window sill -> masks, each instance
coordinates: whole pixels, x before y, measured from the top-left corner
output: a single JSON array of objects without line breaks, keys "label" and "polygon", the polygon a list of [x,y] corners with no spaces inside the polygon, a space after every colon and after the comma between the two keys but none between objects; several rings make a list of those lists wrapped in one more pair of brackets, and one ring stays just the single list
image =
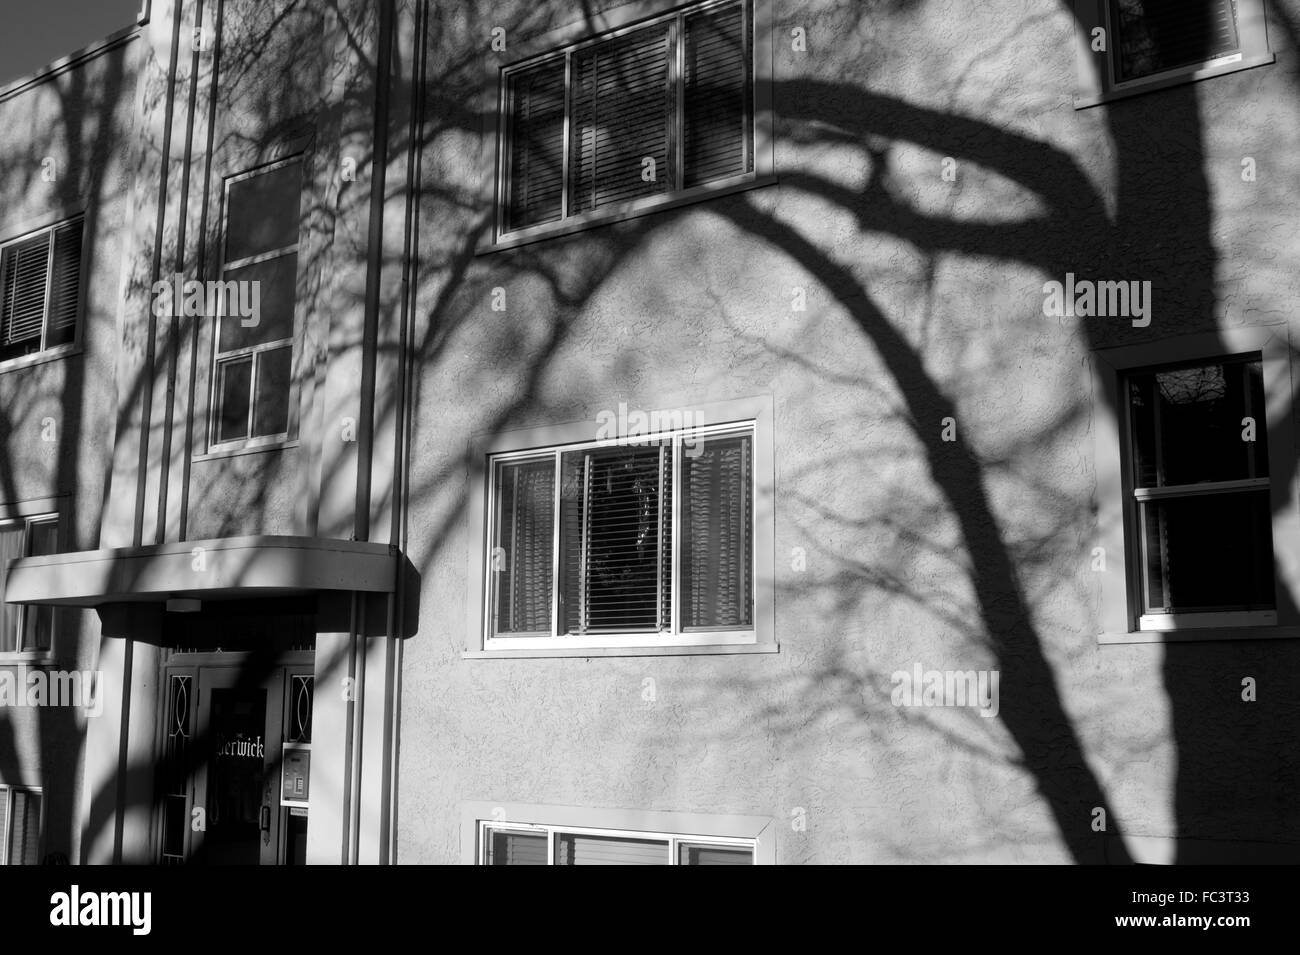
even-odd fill
[{"label": "window sill", "polygon": [[236,447],[220,448],[193,456],[192,462],[200,462],[263,452],[292,449],[298,447],[300,443],[296,438],[292,440],[279,440],[263,444],[245,445]]},{"label": "window sill", "polygon": [[1238,611],[1196,612],[1144,614],[1138,618],[1138,631],[1179,631],[1205,629],[1226,629],[1272,627],[1278,625],[1276,610],[1263,611]]},{"label": "window sill", "polygon": [[486,255],[623,221],[700,202],[707,199],[729,195],[777,184],[779,179],[773,174],[761,175],[747,174],[745,177],[697,186],[662,197],[651,197],[614,209],[589,214],[563,222],[539,226],[506,234],[495,241],[482,244],[476,251],[475,255]]},{"label": "window sill", "polygon": [[1100,93],[1092,92],[1075,96],[1074,109],[1079,110],[1133,97],[1142,94],[1275,63],[1274,53],[1247,55],[1211,66],[1202,65],[1180,68],[1117,84]]},{"label": "window sill", "polygon": [[40,650],[38,651],[6,652],[0,652],[0,668],[11,666],[29,666],[34,665],[39,666],[54,665],[56,661],[52,650]]},{"label": "window sill", "polygon": [[0,374],[18,370],[47,362],[69,358],[81,353],[81,345],[76,343],[59,346],[29,355],[0,361]]},{"label": "window sill", "polygon": [[1124,644],[1160,644],[1189,642],[1288,639],[1300,639],[1300,626],[1245,626],[1237,628],[1225,628],[1221,627],[1172,630],[1146,630],[1123,633],[1100,633],[1097,638],[1098,643],[1103,645]]},{"label": "window sill", "polygon": [[508,659],[558,657],[579,658],[668,656],[683,655],[771,654],[779,651],[777,643],[746,643],[742,644],[726,644],[626,647],[558,647],[554,646],[531,648],[479,650],[466,650],[461,653],[462,659]]}]

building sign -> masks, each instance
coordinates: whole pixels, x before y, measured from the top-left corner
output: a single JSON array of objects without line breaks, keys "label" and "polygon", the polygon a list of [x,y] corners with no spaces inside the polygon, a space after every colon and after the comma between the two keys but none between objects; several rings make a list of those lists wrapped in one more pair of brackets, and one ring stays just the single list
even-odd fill
[{"label": "building sign", "polygon": [[242,733],[232,739],[228,739],[222,734],[218,734],[216,754],[217,758],[245,758],[261,760],[264,758],[264,748],[261,735],[251,738],[244,737]]}]

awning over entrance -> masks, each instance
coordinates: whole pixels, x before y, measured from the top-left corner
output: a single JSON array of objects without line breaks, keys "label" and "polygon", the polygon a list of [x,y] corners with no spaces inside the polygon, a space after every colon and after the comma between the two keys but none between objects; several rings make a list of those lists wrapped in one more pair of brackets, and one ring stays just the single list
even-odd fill
[{"label": "awning over entrance", "polygon": [[10,562],[3,600],[8,603],[90,607],[111,603],[162,602],[172,598],[208,600],[305,594],[320,591],[394,592],[398,567],[398,549],[391,545],[306,537],[253,536],[189,541],[152,546],[92,551],[23,558]]}]

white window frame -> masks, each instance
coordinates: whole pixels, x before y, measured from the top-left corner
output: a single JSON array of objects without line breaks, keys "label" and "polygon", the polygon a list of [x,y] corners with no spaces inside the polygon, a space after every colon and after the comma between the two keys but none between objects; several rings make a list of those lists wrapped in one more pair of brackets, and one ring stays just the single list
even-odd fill
[{"label": "white window frame", "polygon": [[[1097,350],[1092,355],[1093,394],[1105,397],[1094,406],[1094,446],[1097,475],[1098,534],[1095,545],[1103,548],[1105,568],[1091,570],[1100,591],[1100,643],[1139,643],[1300,637],[1300,618],[1285,595],[1300,592],[1300,478],[1285,479],[1295,458],[1293,391],[1291,384],[1289,328],[1284,324],[1224,329],[1216,333],[1187,335],[1148,344]],[[1125,380],[1132,372],[1183,362],[1214,362],[1240,355],[1259,355],[1265,394],[1265,423],[1268,443],[1275,610],[1165,614],[1146,614],[1141,591],[1140,546],[1130,459],[1132,449]],[[1095,556],[1086,560],[1093,567]]]},{"label": "white window frame", "polygon": [[[772,488],[773,472],[771,397],[763,396],[690,408],[654,409],[662,415],[682,415],[674,420],[704,422],[701,426],[634,436],[628,442],[650,442],[673,434],[700,437],[746,433],[752,437],[751,528],[753,627],[742,629],[685,630],[679,626],[679,558],[680,494],[673,490],[673,562],[671,580],[672,631],[556,636],[558,592],[552,592],[552,636],[495,636],[491,632],[493,590],[490,554],[495,527],[495,495],[493,484],[497,464],[554,455],[558,469],[561,452],[616,444],[599,438],[597,420],[479,437],[472,443],[471,462],[469,577],[470,586],[467,656],[574,656],[696,653],[775,652],[773,589],[774,563]],[[680,478],[682,444],[675,441],[674,478]],[[553,569],[558,567],[559,532],[557,523],[553,533]]]},{"label": "white window frame", "polygon": [[[84,212],[65,217],[54,223],[26,231],[0,243],[0,297],[6,293],[3,284],[3,262],[10,248],[44,233],[48,238],[46,285],[41,334],[41,347],[33,353],[0,361],[0,373],[68,356],[80,351],[82,342],[82,329],[85,310],[86,275],[88,259],[86,253],[87,236],[84,221]],[[72,340],[46,348],[46,338],[49,330],[51,285],[53,277],[54,232],[79,220],[82,224],[81,245],[77,283],[78,297]]]},{"label": "white window frame", "polygon": [[[753,170],[738,175],[590,211],[551,222],[505,231],[509,185],[509,76],[583,46],[600,43],[627,32],[725,3],[731,0],[640,0],[596,14],[508,47],[508,62],[489,62],[483,88],[490,91],[489,121],[484,122],[482,166],[488,178],[483,195],[493,196],[493,229],[480,246],[479,253],[491,252],[631,218],[774,182],[772,89],[773,63],[772,0],[749,0],[746,22],[751,46],[751,120],[749,144],[753,160]],[[564,128],[564,203],[561,211],[567,212],[569,158],[568,113]],[[680,41],[674,57],[679,116],[682,102]],[[682,136],[675,136],[676,167],[682,175]]]},{"label": "white window frame", "polygon": [[763,816],[728,815],[482,802],[466,803],[462,811],[462,863],[472,865],[487,864],[487,840],[493,831],[547,835],[547,865],[555,865],[557,836],[567,834],[615,838],[664,841],[669,854],[668,865],[679,865],[681,846],[710,846],[748,848],[752,851],[752,865],[775,865],[776,827],[772,818]]},{"label": "white window frame", "polygon": [[40,812],[38,826],[37,865],[42,862],[45,841],[46,803],[43,787],[35,786],[11,785],[0,783],[0,799],[5,800],[4,825],[0,831],[0,866],[7,866],[11,864],[8,856],[13,824],[13,792],[22,792],[39,796]]},{"label": "white window frame", "polygon": [[[31,556],[31,537],[30,530],[33,525],[51,524],[55,526],[56,552],[62,552],[65,545],[64,536],[66,532],[56,502],[52,500],[43,500],[14,505],[0,505],[0,529],[7,530],[20,523],[24,528],[23,557]],[[6,651],[0,649],[0,665],[49,661],[54,657],[61,611],[56,607],[51,609],[51,623],[50,646],[45,649]],[[20,636],[25,628],[27,615],[34,609],[32,605],[10,605],[18,608],[18,624]]]},{"label": "white window frame", "polygon": [[[298,384],[294,369],[299,359],[299,329],[298,274],[303,266],[300,261],[294,277],[293,328],[291,337],[224,352],[220,351],[220,319],[209,316],[212,323],[212,358],[209,367],[207,428],[207,454],[217,454],[241,450],[257,450],[283,447],[293,442],[297,433],[298,413]],[[259,354],[287,346],[290,350],[290,375],[286,430],[273,435],[253,436],[252,431],[256,407]],[[298,253],[302,245],[301,194],[299,205],[300,211],[295,242],[291,245],[232,261],[226,261],[230,188],[233,184],[265,174],[296,162],[302,164],[303,182],[308,180],[307,156],[302,151],[292,154],[227,177],[222,182],[222,222],[218,276],[224,283],[226,274],[231,270]],[[222,366],[245,357],[251,357],[249,406],[246,437],[221,441],[220,434]]]},{"label": "white window frame", "polygon": [[[1074,0],[1076,23],[1076,58],[1078,73],[1078,87],[1075,98],[1075,109],[1082,109],[1145,92],[1205,79],[1272,63],[1276,60],[1268,45],[1264,0],[1237,0],[1238,52],[1198,64],[1192,64],[1125,81],[1118,81],[1115,60],[1117,53],[1116,34],[1111,21],[1109,0]],[[1096,28],[1105,29],[1106,47],[1105,52],[1093,52],[1091,32]]]}]

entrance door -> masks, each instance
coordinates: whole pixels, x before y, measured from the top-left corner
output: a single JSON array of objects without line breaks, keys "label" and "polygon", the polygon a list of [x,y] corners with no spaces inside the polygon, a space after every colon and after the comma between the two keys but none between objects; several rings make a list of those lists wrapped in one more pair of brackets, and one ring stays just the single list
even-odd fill
[{"label": "entrance door", "polygon": [[190,805],[201,810],[202,824],[194,834],[191,861],[208,864],[273,865],[280,861],[281,810],[278,792],[283,704],[283,669],[275,669],[260,686],[241,682],[239,669],[203,667],[198,671],[197,736],[208,752],[197,754]]}]

